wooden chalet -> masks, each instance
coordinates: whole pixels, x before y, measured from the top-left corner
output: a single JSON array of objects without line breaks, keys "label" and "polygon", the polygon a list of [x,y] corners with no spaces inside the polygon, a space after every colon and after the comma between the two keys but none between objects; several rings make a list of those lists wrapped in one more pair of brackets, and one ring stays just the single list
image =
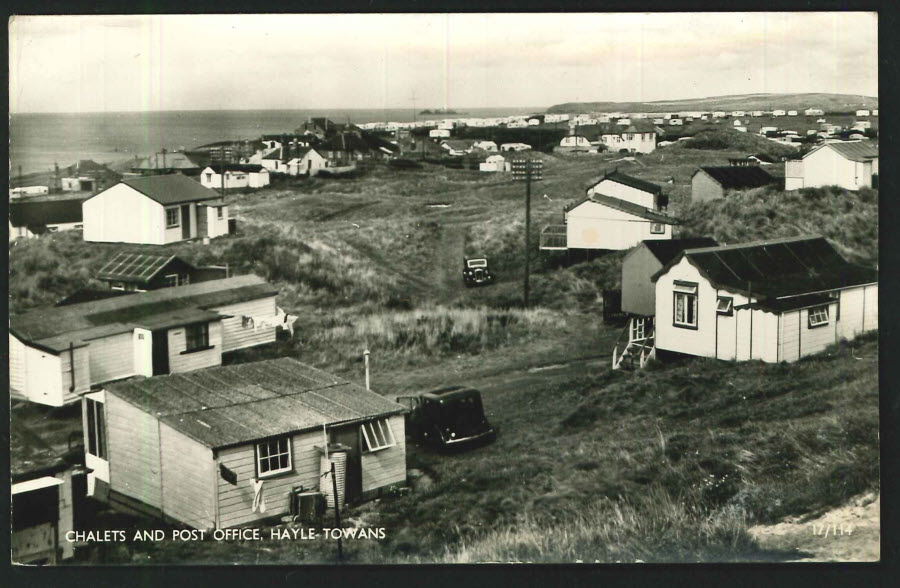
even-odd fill
[{"label": "wooden chalet", "polygon": [[772,184],[775,179],[759,166],[747,165],[711,166],[701,166],[692,176],[692,201],[699,202],[724,198],[727,191],[745,190],[757,188]]},{"label": "wooden chalet", "polygon": [[[273,360],[211,368],[193,373],[128,379],[85,396],[83,406],[85,461],[93,471],[88,486],[93,495],[106,496],[113,506],[141,512],[196,529],[222,529],[289,514],[291,497],[298,492],[321,492],[332,495],[330,476],[322,477],[336,463],[339,496],[354,504],[406,484],[405,408],[365,388],[289,358]],[[322,452],[328,443],[330,455],[327,460]]]}]

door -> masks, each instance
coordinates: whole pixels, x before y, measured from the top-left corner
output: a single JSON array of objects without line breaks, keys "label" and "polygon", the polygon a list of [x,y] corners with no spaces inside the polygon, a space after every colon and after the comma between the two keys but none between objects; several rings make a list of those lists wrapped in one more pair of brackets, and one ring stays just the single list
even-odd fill
[{"label": "door", "polygon": [[191,237],[190,205],[182,205],[181,208],[182,236],[183,239],[190,239]]},{"label": "door", "polygon": [[341,444],[349,448],[347,455],[347,463],[345,496],[348,503],[358,503],[362,497],[362,481],[360,429],[358,425],[355,425],[332,430],[332,442]]},{"label": "door", "polygon": [[169,373],[169,355],[167,330],[152,331],[152,371],[153,375],[164,375]]},{"label": "door", "polygon": [[105,404],[105,392],[102,391],[86,394],[83,403],[83,420],[85,459],[85,465],[90,471],[87,478],[88,494],[94,497],[98,494],[95,490],[97,480],[107,483],[109,482],[109,470]]}]

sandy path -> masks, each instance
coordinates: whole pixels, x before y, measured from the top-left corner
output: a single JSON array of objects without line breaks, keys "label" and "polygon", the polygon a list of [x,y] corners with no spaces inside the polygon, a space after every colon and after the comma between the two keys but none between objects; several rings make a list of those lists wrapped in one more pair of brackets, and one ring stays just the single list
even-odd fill
[{"label": "sandy path", "polygon": [[870,493],[851,500],[847,505],[830,511],[815,519],[790,518],[776,525],[760,525],[749,528],[749,532],[766,548],[797,552],[797,558],[789,561],[806,562],[871,562],[880,560],[880,494]]}]

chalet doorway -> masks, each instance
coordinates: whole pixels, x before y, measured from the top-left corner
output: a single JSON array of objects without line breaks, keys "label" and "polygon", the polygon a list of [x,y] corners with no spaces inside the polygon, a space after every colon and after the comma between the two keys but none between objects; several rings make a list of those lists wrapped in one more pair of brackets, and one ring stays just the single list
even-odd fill
[{"label": "chalet doorway", "polygon": [[165,375],[169,373],[169,355],[167,330],[159,330],[157,331],[152,331],[152,375]]},{"label": "chalet doorway", "polygon": [[332,441],[348,447],[345,480],[346,485],[345,492],[346,501],[351,504],[359,503],[362,498],[361,446],[359,425],[355,425],[332,430]]},{"label": "chalet doorway", "polygon": [[190,205],[182,205],[181,208],[182,236],[183,239],[190,239],[191,237]]}]

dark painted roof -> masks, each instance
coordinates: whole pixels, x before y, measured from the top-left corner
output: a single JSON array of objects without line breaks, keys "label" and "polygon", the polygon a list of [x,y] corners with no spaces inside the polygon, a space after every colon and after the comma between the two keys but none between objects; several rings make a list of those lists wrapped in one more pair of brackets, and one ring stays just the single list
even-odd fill
[{"label": "dark painted roof", "polygon": [[14,227],[42,227],[48,224],[77,223],[82,221],[82,204],[87,198],[82,197],[74,199],[66,199],[31,201],[27,200],[10,200],[9,205],[9,220]]},{"label": "dark painted roof", "polygon": [[226,171],[237,171],[249,173],[256,173],[264,170],[268,173],[263,166],[256,164],[211,164],[206,167],[211,169],[216,173],[221,173],[222,169]]},{"label": "dark painted roof", "polygon": [[181,174],[167,174],[123,179],[120,183],[125,184],[163,205],[212,200],[219,198],[218,194],[214,191],[201,185],[200,183]]},{"label": "dark painted roof", "polygon": [[873,145],[867,141],[847,141],[845,142],[836,142],[828,143],[808,153],[804,158],[821,149],[829,147],[833,149],[851,161],[862,162],[869,161],[878,157],[878,149]]},{"label": "dark painted roof", "polygon": [[580,200],[566,208],[566,211],[570,211],[584,203],[590,201],[651,221],[671,225],[675,225],[680,223],[676,218],[651,210],[639,205],[618,198],[597,194],[592,194]]},{"label": "dark painted roof", "polygon": [[164,157],[162,152],[141,161],[140,164],[132,168],[140,170],[169,169],[198,169],[198,165],[191,160],[188,156],[180,152],[167,152]]},{"label": "dark painted roof", "polygon": [[784,298],[758,301],[753,303],[736,306],[734,310],[751,309],[759,309],[771,312],[787,312],[822,305],[838,301],[827,294],[809,294]]},{"label": "dark painted roof", "polygon": [[82,346],[86,340],[129,331],[137,327],[158,326],[172,317],[187,321],[200,320],[205,316],[193,312],[276,295],[279,291],[254,274],[156,290],[119,297],[57,307],[43,308],[10,317],[10,331],[24,341],[57,352],[67,349],[70,343]]},{"label": "dark painted roof", "polygon": [[654,194],[658,194],[662,192],[662,187],[658,185],[620,172],[616,169],[611,172],[607,172],[600,178],[594,181],[587,189],[590,190],[605,180],[610,180],[639,190]]},{"label": "dark painted roof", "polygon": [[705,172],[710,176],[725,189],[742,189],[755,188],[767,185],[774,181],[771,175],[761,168],[754,165],[752,166],[704,166],[700,167],[697,173],[701,170]]},{"label": "dark painted roof", "polygon": [[27,480],[46,475],[53,475],[59,471],[63,471],[71,467],[46,441],[19,422],[20,420],[14,416],[10,421],[9,439],[10,455],[10,476],[13,483]]},{"label": "dark painted roof", "polygon": [[157,418],[175,429],[210,448],[217,448],[244,444],[269,437],[306,431],[322,431],[322,426],[363,421],[406,412],[404,407],[358,385],[290,358],[282,358],[148,378],[133,378],[107,386],[107,391]]},{"label": "dark painted roof", "polygon": [[641,243],[654,255],[661,264],[665,265],[681,252],[688,249],[707,247],[713,247],[718,245],[717,241],[709,237],[700,237],[696,238],[673,239],[661,240],[646,240]]},{"label": "dark painted roof", "polygon": [[135,283],[146,283],[150,281],[172,262],[176,261],[193,269],[192,265],[173,255],[158,255],[128,252],[120,252],[109,262],[100,269],[97,276],[101,280],[111,280]]},{"label": "dark painted roof", "polygon": [[654,282],[685,256],[715,287],[769,299],[821,292],[878,282],[878,274],[876,270],[847,262],[822,236],[802,236],[793,238],[686,250],[674,258],[652,277]]},{"label": "dark painted roof", "polygon": [[77,304],[132,294],[136,292],[129,292],[121,290],[83,288],[63,298],[56,302],[55,306],[64,306],[73,304]]}]

